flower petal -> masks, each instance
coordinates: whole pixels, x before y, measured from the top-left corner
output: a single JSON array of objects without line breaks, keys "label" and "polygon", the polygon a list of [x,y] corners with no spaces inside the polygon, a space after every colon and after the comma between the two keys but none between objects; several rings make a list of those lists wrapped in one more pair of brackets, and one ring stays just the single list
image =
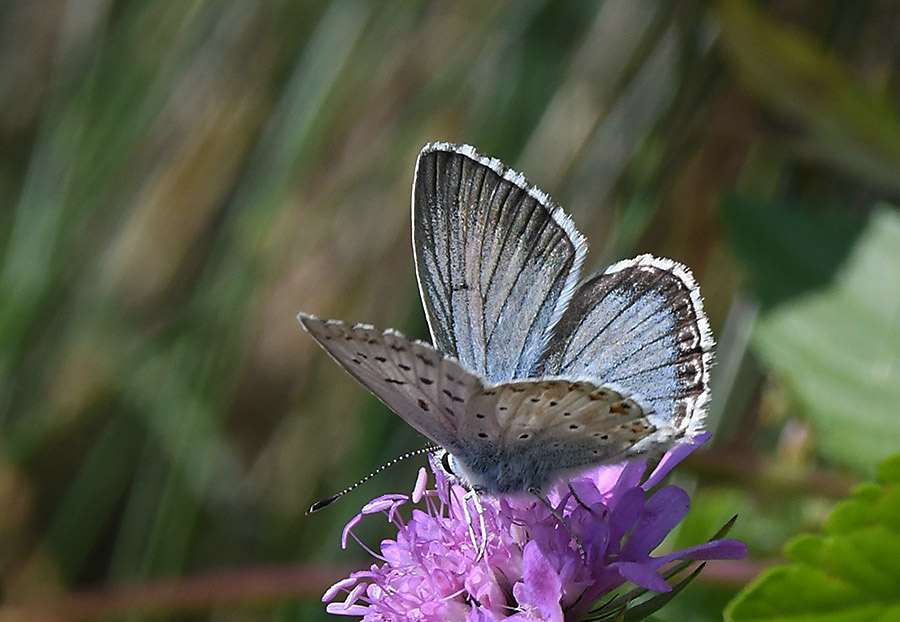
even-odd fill
[{"label": "flower petal", "polygon": [[611,544],[616,543],[629,531],[642,514],[645,502],[645,493],[640,487],[633,487],[620,494],[617,498],[611,499],[610,530],[610,538]]},{"label": "flower petal", "polygon": [[414,503],[418,504],[425,495],[428,478],[426,469],[422,466],[418,472],[416,481],[411,498]]},{"label": "flower petal", "polygon": [[549,561],[535,541],[531,541],[525,547],[523,554],[523,568],[524,590],[522,596],[527,600],[526,604],[535,606],[549,622],[563,622],[563,614],[560,602],[562,595],[562,584],[556,570]]},{"label": "flower petal", "polygon": [[664,455],[652,473],[642,485],[645,490],[648,490],[660,483],[670,471],[688,455],[709,439],[713,434],[706,432],[694,437],[691,442],[677,444]]},{"label": "flower petal", "polygon": [[410,499],[407,495],[395,494],[381,496],[369,502],[361,509],[360,514],[366,515],[376,513],[387,510],[391,510],[395,507],[404,503]]},{"label": "flower petal", "polygon": [[615,485],[612,489],[610,505],[613,505],[612,501],[617,497],[626,491],[638,486],[643,475],[646,469],[646,461],[642,460],[634,460],[636,461],[627,462],[621,470]]},{"label": "flower petal", "polygon": [[663,540],[668,534],[686,515],[689,509],[690,501],[688,494],[682,489],[675,486],[669,486],[661,489],[646,502],[641,516],[636,523],[629,539],[622,552],[622,558],[634,561],[639,561],[647,557]]},{"label": "flower petal", "polygon": [[366,583],[358,583],[349,593],[343,602],[337,603],[329,603],[326,607],[327,612],[339,615],[364,615],[369,613],[369,607],[355,604],[364,591],[365,592],[368,586]]},{"label": "flower petal", "polygon": [[603,492],[610,489],[601,489],[592,479],[584,478],[578,478],[571,482],[572,489],[577,496],[577,501],[592,509],[595,505],[604,503],[605,499]]},{"label": "flower petal", "polygon": [[624,562],[617,564],[617,568],[622,577],[641,587],[658,592],[667,592],[671,591],[671,586],[658,574],[654,570],[643,564],[631,562]]},{"label": "flower petal", "polygon": [[342,531],[341,544],[342,549],[346,549],[348,537],[353,527],[354,527],[361,522],[363,518],[363,514],[357,514],[346,524]]},{"label": "flower petal", "polygon": [[354,577],[349,577],[339,581],[326,590],[325,594],[322,597],[322,602],[326,602],[334,599],[339,592],[348,588],[356,584],[358,580]]},{"label": "flower petal", "polygon": [[676,560],[700,560],[723,559],[741,559],[747,555],[747,548],[745,544],[736,540],[727,538],[712,541],[681,550],[652,560],[657,564],[661,565]]},{"label": "flower petal", "polygon": [[326,612],[333,615],[360,616],[364,616],[370,612],[369,607],[358,605],[354,605],[348,606],[343,603],[328,603],[326,606]]}]

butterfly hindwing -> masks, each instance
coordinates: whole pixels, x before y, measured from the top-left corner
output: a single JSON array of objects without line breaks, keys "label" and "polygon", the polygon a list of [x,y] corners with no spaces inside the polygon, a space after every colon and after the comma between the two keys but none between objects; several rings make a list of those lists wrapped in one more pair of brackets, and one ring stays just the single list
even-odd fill
[{"label": "butterfly hindwing", "polygon": [[618,262],[599,275],[589,279],[579,287],[562,317],[554,328],[554,334],[537,373],[591,378],[603,384],[618,388],[642,403],[652,412],[651,420],[670,430],[669,435],[676,438],[693,436],[702,426],[708,395],[709,370],[712,363],[713,340],[696,283],[687,267],[670,260],[643,255],[634,259]]},{"label": "butterfly hindwing", "polygon": [[575,382],[559,379],[518,381],[490,386],[469,398],[460,430],[463,439],[462,448],[454,454],[464,471],[469,484],[488,491],[509,492],[539,488],[558,472],[587,465],[617,462],[640,454],[644,445],[640,443],[656,431],[637,403],[612,390],[586,382]]},{"label": "butterfly hindwing", "polygon": [[380,331],[368,325],[351,325],[335,320],[321,320],[313,316],[301,313],[298,318],[302,325],[331,356],[336,362],[411,426],[436,443],[455,451],[460,437],[459,421],[464,415],[466,401],[484,388],[481,380],[461,367],[456,361],[442,354],[429,345],[408,338],[393,330]]},{"label": "butterfly hindwing", "polygon": [[457,358],[466,367],[495,382],[522,377],[536,363],[549,335],[549,329],[561,314],[575,286],[585,251],[584,240],[563,210],[521,176],[497,160],[480,156],[471,147],[437,143],[425,147],[419,156],[413,188],[413,243],[417,274],[426,314],[436,348]]}]

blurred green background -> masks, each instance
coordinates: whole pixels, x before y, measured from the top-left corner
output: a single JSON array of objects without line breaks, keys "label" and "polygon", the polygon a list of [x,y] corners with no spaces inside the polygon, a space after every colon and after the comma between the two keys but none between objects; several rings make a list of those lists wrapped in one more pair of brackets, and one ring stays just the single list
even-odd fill
[{"label": "blurred green background", "polygon": [[[669,256],[693,267],[719,343],[710,426],[715,440],[681,467],[675,481],[692,492],[695,506],[671,545],[697,544],[739,512],[733,535],[751,546],[747,561],[711,566],[659,619],[715,620],[736,589],[779,555],[789,535],[818,528],[831,506],[900,444],[900,106],[900,6],[892,0],[659,1],[651,0],[477,2],[161,0],[16,0],[0,4],[0,563],[3,597],[0,620],[80,619],[308,620],[326,618],[318,597],[331,582],[371,562],[357,545],[340,551],[339,530],[364,502],[382,493],[409,491],[418,463],[400,465],[323,512],[306,518],[306,507],[423,441],[334,365],[295,321],[297,311],[397,328],[414,337],[428,337],[412,269],[408,202],[416,153],[429,140],[468,142],[522,171],[567,208],[591,244],[588,271],[642,251]],[[372,547],[390,533],[373,517],[357,530]]]}]

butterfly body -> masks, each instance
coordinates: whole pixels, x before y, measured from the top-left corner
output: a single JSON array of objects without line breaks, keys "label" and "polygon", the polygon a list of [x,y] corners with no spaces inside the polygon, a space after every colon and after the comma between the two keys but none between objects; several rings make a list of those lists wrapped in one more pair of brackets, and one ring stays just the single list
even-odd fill
[{"label": "butterfly body", "polygon": [[436,143],[426,146],[419,157],[413,189],[413,245],[419,285],[434,345],[408,339],[398,332],[300,314],[299,321],[332,357],[392,410],[445,451],[450,472],[472,490],[504,494],[540,490],[563,475],[596,464],[613,463],[663,450],[702,431],[713,343],[696,284],[687,268],[670,260],[645,255],[616,264],[578,284],[586,245],[569,217],[549,197],[495,159],[482,157],[470,147]]}]

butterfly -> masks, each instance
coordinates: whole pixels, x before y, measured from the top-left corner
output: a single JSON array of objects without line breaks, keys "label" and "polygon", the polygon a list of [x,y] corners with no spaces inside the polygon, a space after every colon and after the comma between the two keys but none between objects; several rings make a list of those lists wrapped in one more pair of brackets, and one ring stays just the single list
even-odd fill
[{"label": "butterfly", "polygon": [[300,312],[299,322],[336,362],[417,431],[442,448],[439,461],[454,479],[473,492],[495,494],[541,491],[557,481],[593,465],[610,464],[662,452],[701,433],[709,398],[709,376],[714,344],[697,283],[688,268],[672,260],[643,255],[616,263],[600,273],[579,279],[587,245],[571,219],[550,197],[497,159],[482,156],[471,146],[439,142],[426,145],[418,156],[412,192],[412,240],[417,279],[433,345],[408,338],[394,330],[319,318]]}]

